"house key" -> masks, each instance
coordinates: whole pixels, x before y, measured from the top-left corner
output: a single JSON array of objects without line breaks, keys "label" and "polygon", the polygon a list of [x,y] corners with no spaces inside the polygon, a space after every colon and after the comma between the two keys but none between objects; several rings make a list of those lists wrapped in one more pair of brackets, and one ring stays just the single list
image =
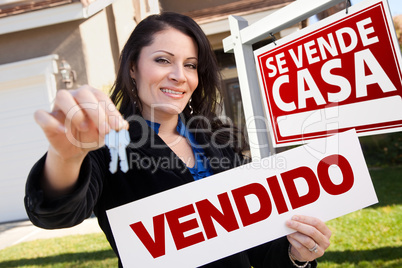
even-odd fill
[{"label": "house key", "polygon": [[111,159],[109,166],[109,171],[113,174],[117,172],[118,166],[118,159],[120,158],[120,170],[126,173],[129,169],[127,159],[126,148],[130,142],[129,138],[129,134],[127,130],[123,129],[118,132],[112,129],[109,133],[105,135],[105,145],[109,148]]}]

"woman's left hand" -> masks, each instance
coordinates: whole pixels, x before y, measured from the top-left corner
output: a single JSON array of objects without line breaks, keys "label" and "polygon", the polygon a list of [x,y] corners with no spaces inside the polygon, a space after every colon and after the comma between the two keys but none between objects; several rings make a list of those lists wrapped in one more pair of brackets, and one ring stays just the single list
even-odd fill
[{"label": "woman's left hand", "polygon": [[286,236],[291,245],[291,252],[294,257],[299,261],[303,262],[307,261],[311,261],[324,255],[325,250],[329,247],[330,243],[331,232],[324,222],[316,218],[307,216],[293,216],[291,220],[287,221],[287,226],[292,229],[296,230],[296,232]]}]

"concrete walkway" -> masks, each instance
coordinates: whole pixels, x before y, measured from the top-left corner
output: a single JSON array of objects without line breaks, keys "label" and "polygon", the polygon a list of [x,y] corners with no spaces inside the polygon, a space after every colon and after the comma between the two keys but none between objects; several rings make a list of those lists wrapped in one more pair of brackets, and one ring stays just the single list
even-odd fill
[{"label": "concrete walkway", "polygon": [[35,226],[29,221],[24,221],[0,224],[0,250],[1,250],[7,247],[15,245],[22,242],[30,241],[38,239],[46,239],[56,237],[60,237],[69,235],[93,233],[102,232],[95,217],[86,220],[81,224],[71,228],[62,229],[54,230],[47,230],[39,228]]}]

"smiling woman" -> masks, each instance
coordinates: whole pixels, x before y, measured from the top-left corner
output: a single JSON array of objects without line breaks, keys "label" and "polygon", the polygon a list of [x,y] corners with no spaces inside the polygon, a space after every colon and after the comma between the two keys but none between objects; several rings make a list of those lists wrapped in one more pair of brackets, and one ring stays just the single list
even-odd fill
[{"label": "smiling woman", "polygon": [[[192,38],[173,28],[169,28],[156,34],[151,45],[143,48],[140,54],[137,66],[133,65],[130,71],[130,74],[137,87],[137,92],[143,108],[142,113],[144,118],[153,122],[163,122],[172,114],[178,115],[186,106],[198,85],[198,75],[197,71],[198,57],[198,47]],[[165,126],[165,124],[161,126],[160,132]]]},{"label": "smiling woman", "polygon": [[[37,111],[34,117],[45,133],[50,144],[47,154],[35,164],[27,180],[25,204],[28,215],[34,224],[47,229],[71,227],[81,222],[95,212],[100,225],[117,256],[118,250],[107,216],[106,211],[163,191],[177,187],[241,165],[245,162],[239,147],[241,136],[234,126],[224,124],[216,114],[220,104],[220,75],[215,57],[207,38],[199,26],[189,17],[174,13],[163,13],[148,17],[137,25],[122,51],[117,79],[113,87],[111,99],[100,91],[88,86],[84,86],[74,91],[58,91],[53,112]],[[329,245],[330,231],[322,221],[308,216],[299,216],[288,221],[288,227],[296,230],[293,234],[208,264],[203,267],[234,267],[238,268],[261,267],[316,267],[316,258],[323,255]],[[105,137],[112,130],[128,129],[131,142],[126,151],[130,169],[126,173],[120,170],[112,174],[108,169],[111,158],[109,150],[103,146]],[[179,217],[174,216],[174,222],[180,225]],[[151,245],[160,242],[149,238]],[[95,144],[91,148],[79,144]],[[224,217],[216,209],[216,217]],[[72,144],[68,137],[73,137],[76,143]],[[142,164],[136,166],[136,160],[140,160]],[[119,102],[120,110],[115,109]]]}]

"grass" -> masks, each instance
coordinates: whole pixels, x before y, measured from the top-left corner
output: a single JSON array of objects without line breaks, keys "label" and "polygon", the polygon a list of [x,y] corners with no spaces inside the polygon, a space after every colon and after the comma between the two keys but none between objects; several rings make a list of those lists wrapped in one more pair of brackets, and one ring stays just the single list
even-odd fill
[{"label": "grass", "polygon": [[[402,188],[402,167],[374,170],[370,171],[379,200],[379,204],[370,207],[333,220],[327,223],[333,233],[331,240],[331,245],[324,256],[319,261],[319,268],[350,268],[354,267],[363,268],[402,268],[402,196],[400,192]],[[89,235],[80,235],[22,243],[0,251],[0,267],[57,267],[117,267],[117,260],[103,234],[91,234]]]},{"label": "grass", "polygon": [[15,267],[42,267],[46,268],[85,267],[117,267],[117,259],[103,233],[80,235],[74,235],[60,238],[46,239],[40,239],[35,241],[22,243],[2,250],[0,252],[0,267],[8,268]]},{"label": "grass", "polygon": [[370,268],[402,268],[402,196],[400,192],[402,189],[402,167],[373,170],[370,171],[373,182],[380,203],[370,207],[330,221],[327,223],[333,233],[331,240],[331,245],[324,256],[319,259],[319,268],[349,268],[353,267]]}]

